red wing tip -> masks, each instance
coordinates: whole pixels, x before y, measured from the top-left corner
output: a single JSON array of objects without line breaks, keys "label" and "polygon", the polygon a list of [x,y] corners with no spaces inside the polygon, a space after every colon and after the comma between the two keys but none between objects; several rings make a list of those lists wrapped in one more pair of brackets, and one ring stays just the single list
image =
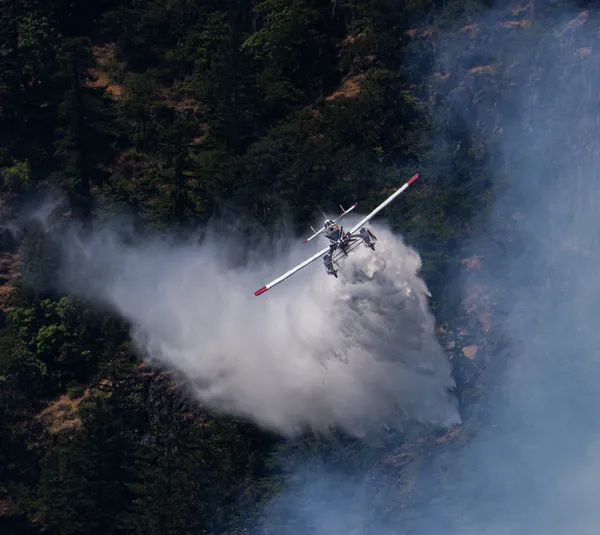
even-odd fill
[{"label": "red wing tip", "polygon": [[416,180],[419,176],[418,172],[417,174],[416,174],[409,180],[407,184],[409,185]]},{"label": "red wing tip", "polygon": [[255,294],[253,295],[257,296],[267,291],[267,287],[265,286],[264,286],[253,293]]},{"label": "red wing tip", "polygon": [[358,202],[355,202],[353,206],[354,209],[358,204]]},{"label": "red wing tip", "polygon": [[303,243],[307,243],[309,240],[310,239],[305,239]]}]

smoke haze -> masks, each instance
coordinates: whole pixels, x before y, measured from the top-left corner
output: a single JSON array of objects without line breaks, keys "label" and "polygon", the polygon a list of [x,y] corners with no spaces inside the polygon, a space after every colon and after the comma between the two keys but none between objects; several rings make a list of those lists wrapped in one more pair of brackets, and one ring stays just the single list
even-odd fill
[{"label": "smoke haze", "polygon": [[[457,21],[456,28],[472,23],[479,33],[473,42],[467,32],[442,35],[437,43],[441,70],[450,73],[461,89],[452,98],[477,101],[463,118],[471,128],[493,128],[498,133],[493,172],[505,191],[497,199],[485,232],[465,250],[465,255],[480,254],[485,268],[476,281],[485,285],[493,302],[494,332],[502,334],[504,348],[487,355],[496,374],[485,378],[486,397],[475,416],[465,423],[464,435],[472,437],[466,445],[423,460],[411,476],[412,490],[407,496],[391,486],[383,505],[371,496],[389,482],[382,475],[347,478],[323,470],[318,476],[308,476],[271,504],[267,533],[359,534],[474,535],[596,533],[600,524],[599,485],[600,318],[599,289],[600,174],[597,101],[600,96],[600,63],[598,39],[590,26],[600,13],[562,9],[551,14],[556,32],[514,34],[507,39],[504,27],[516,32],[530,24],[503,24],[515,8],[489,12],[478,20]],[[477,57],[480,65],[489,63],[501,74],[492,82],[501,93],[494,99],[471,69],[478,66]],[[306,531],[278,529],[288,517],[307,526]],[[467,274],[460,283],[466,296],[475,277]],[[536,18],[548,3],[536,3]],[[520,15],[526,21],[532,3]],[[482,333],[479,345],[486,347],[487,338]]]},{"label": "smoke haze", "polygon": [[[288,234],[277,237],[271,250],[262,239],[250,245],[214,229],[208,232],[201,244],[172,244],[168,238],[157,238],[138,245],[126,245],[113,228],[100,229],[84,240],[70,233],[64,240],[63,284],[67,291],[108,306],[132,324],[134,339],[152,361],[180,373],[197,399],[214,410],[244,416],[263,426],[290,436],[304,431],[325,432],[335,427],[357,436],[386,427],[399,428],[409,419],[452,425],[460,421],[453,399],[447,393],[453,386],[448,359],[435,338],[434,320],[428,309],[425,283],[417,276],[421,263],[418,254],[381,224],[373,228],[379,240],[376,254],[363,247],[356,249],[342,266],[339,279],[327,276],[320,260],[259,297],[253,295],[254,290],[272,280],[322,247],[322,243],[308,245]],[[294,244],[291,248],[282,246],[286,240]],[[348,225],[359,218],[348,218]]]}]

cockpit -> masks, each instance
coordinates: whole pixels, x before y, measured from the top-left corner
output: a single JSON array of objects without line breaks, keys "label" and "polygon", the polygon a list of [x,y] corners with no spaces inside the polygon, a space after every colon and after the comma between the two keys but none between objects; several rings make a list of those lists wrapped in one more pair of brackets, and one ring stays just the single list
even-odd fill
[{"label": "cockpit", "polygon": [[333,242],[337,242],[341,238],[342,234],[342,230],[340,226],[336,223],[328,219],[325,224],[325,236]]}]

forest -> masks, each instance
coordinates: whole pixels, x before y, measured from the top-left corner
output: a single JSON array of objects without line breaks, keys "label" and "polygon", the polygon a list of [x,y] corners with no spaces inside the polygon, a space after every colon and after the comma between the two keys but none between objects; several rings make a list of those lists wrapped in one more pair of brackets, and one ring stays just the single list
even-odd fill
[{"label": "forest", "polygon": [[[278,529],[268,522],[268,505],[292,480],[292,467],[307,460],[356,481],[378,471],[384,458],[404,458],[388,469],[370,514],[391,519],[408,495],[420,462],[461,445],[479,424],[479,406],[496,374],[508,361],[504,336],[498,292],[476,282],[467,293],[457,281],[498,272],[520,248],[503,248],[517,221],[507,216],[504,230],[480,245],[497,199],[506,195],[511,172],[524,162],[509,154],[511,133],[527,131],[518,114],[531,103],[522,95],[535,86],[536,105],[549,112],[541,128],[560,128],[562,116],[584,121],[597,103],[595,33],[600,18],[583,2],[463,0],[123,0],[0,0],[0,200],[3,225],[0,234],[0,534],[153,534],[316,533],[290,512]],[[386,223],[419,253],[440,343],[450,360],[462,425],[451,430],[416,422],[374,444],[334,429],[326,438],[310,433],[286,438],[245,419],[209,411],[173,383],[169,370],[148,364],[132,340],[128,321],[55,285],[60,262],[56,236],[75,225],[83,234],[124,213],[139,234],[151,232],[187,236],[225,214],[239,214],[234,224],[267,234],[283,221],[299,236],[314,223],[318,205],[335,210],[358,201],[363,209],[373,208],[417,171],[422,177],[408,194],[386,210]],[[565,105],[552,99],[552,80],[573,75],[576,98]],[[582,150],[598,126],[592,121],[565,135],[566,143]],[[555,147],[539,147],[546,166],[559,157]],[[553,182],[547,167],[536,179],[538,184]],[[486,264],[485,260],[503,250],[501,261]]]}]

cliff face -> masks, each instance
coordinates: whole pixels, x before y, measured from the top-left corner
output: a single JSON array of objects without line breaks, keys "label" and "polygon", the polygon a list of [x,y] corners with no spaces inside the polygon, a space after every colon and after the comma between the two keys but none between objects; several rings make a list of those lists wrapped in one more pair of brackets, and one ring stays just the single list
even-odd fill
[{"label": "cliff face", "polygon": [[0,194],[0,213],[9,225],[0,227],[0,328],[4,326],[6,318],[6,314],[11,310],[11,293],[20,274],[20,254],[17,236],[14,229],[10,224],[13,217],[13,195]]},{"label": "cliff face", "polygon": [[[515,127],[515,118],[525,92],[531,88],[531,99],[543,97],[536,86],[553,68],[540,60],[539,48],[550,46],[573,55],[571,70],[583,74],[576,78],[587,96],[594,94],[594,73],[598,72],[598,60],[586,29],[590,19],[590,11],[582,11],[568,20],[549,22],[536,12],[534,2],[513,5],[477,18],[471,23],[429,25],[406,32],[411,40],[408,47],[426,48],[432,61],[427,83],[416,88],[445,133],[445,141],[452,140],[451,161],[443,163],[459,171],[477,161],[489,166],[493,179],[502,182],[502,175],[512,171],[506,166],[507,158],[501,153],[509,146],[504,140]],[[459,277],[466,285],[461,297],[461,316],[441,326],[440,335],[465,385],[473,385],[488,354],[485,349],[496,334],[494,316],[495,290],[485,281],[491,255],[488,251],[472,250],[458,262]],[[120,60],[116,44],[112,42],[92,49],[97,63],[91,71],[87,86],[102,89],[116,102],[128,97],[123,81],[128,73],[126,63]],[[0,249],[0,310],[10,310],[10,293],[19,271],[19,254],[7,237],[6,249]],[[114,167],[133,183],[133,176],[148,174],[148,158],[141,153],[125,151],[116,156]],[[362,84],[365,73],[347,75],[337,90],[325,97],[325,102],[352,101],[362,95]],[[465,204],[488,205],[496,189],[482,173],[468,184]],[[342,38],[339,48],[345,54],[364,39],[359,32]],[[593,127],[583,108],[572,110],[580,115],[580,131],[587,132]],[[376,55],[368,54],[361,70],[368,71],[380,61]],[[463,233],[477,232],[476,224],[485,225],[486,212],[481,212],[472,229],[462,229]],[[171,102],[172,91],[161,91],[157,98],[161,101]],[[178,106],[197,111],[197,103],[185,100]],[[510,224],[518,225],[519,213],[510,214]],[[138,158],[128,171],[130,153]]]},{"label": "cliff face", "polygon": [[[487,208],[471,222],[470,235],[457,270],[461,284],[462,318],[456,318],[461,327],[444,325],[441,335],[465,387],[474,385],[492,360],[500,361],[501,334],[506,298],[497,283],[521,248],[535,247],[536,235],[526,239],[531,191],[538,188],[540,198],[564,180],[567,187],[582,191],[591,186],[583,171],[598,152],[597,135],[599,126],[593,104],[600,93],[600,56],[594,26],[599,14],[589,10],[579,10],[572,4],[553,5],[529,1],[472,15],[468,24],[456,23],[413,29],[411,34],[416,55],[427,49],[431,73],[422,96],[443,127],[444,135],[441,144],[452,143],[451,176],[465,166],[476,172],[472,156],[477,153],[491,181],[467,184],[470,203],[487,196]],[[556,245],[565,254],[586,255],[581,237],[575,237]],[[547,228],[538,231],[550,231],[562,215],[558,205],[549,217]]]},{"label": "cliff face", "polygon": [[4,324],[4,315],[11,310],[11,293],[14,288],[14,284],[19,276],[19,267],[20,259],[18,251],[14,252],[0,252],[0,309],[3,314],[1,317],[0,324]]},{"label": "cliff face", "polygon": [[[389,220],[396,230],[419,244],[424,269],[440,290],[432,292],[440,319],[438,334],[452,361],[463,406],[474,407],[503,366],[504,309],[498,304],[508,300],[498,283],[519,240],[523,251],[531,244],[520,233],[528,211],[518,200],[504,204],[506,212],[494,213],[497,199],[509,195],[514,174],[527,174],[532,168],[527,158],[545,163],[535,185],[555,184],[566,153],[585,158],[599,150],[595,140],[600,132],[595,110],[600,80],[600,58],[593,11],[555,11],[534,1],[466,14],[461,3],[451,4],[460,15],[438,13],[423,27],[405,28],[410,17],[370,12],[361,2],[335,2],[336,33],[329,29],[332,7],[327,1],[305,14],[311,29],[306,35],[305,19],[296,25],[283,2],[264,2],[271,33],[256,43],[256,58],[244,56],[237,41],[234,18],[197,16],[196,6],[187,2],[153,2],[150,18],[129,8],[113,14],[113,41],[90,47],[95,61],[81,85],[89,91],[80,102],[68,91],[79,72],[62,74],[67,83],[57,89],[31,48],[31,70],[45,81],[13,90],[21,111],[35,109],[48,121],[36,142],[32,158],[71,154],[71,164],[101,160],[107,181],[92,184],[92,195],[99,205],[108,198],[149,213],[149,220],[160,210],[163,223],[175,213],[185,213],[191,201],[198,213],[223,193],[252,208],[263,205],[266,220],[281,198],[306,217],[322,199],[336,206],[342,195],[374,203],[390,192],[401,169],[422,168],[425,179],[407,203],[390,207]],[[126,328],[113,319],[88,315],[89,309],[71,303],[31,304],[15,347],[35,365],[23,368],[6,397],[19,390],[15,385],[36,385],[49,379],[41,362],[55,373],[50,396],[35,399],[41,406],[32,411],[30,400],[13,410],[26,445],[47,460],[46,490],[67,473],[76,481],[81,467],[68,462],[97,446],[105,458],[92,468],[107,471],[121,486],[134,489],[132,504],[151,503],[154,496],[169,510],[177,508],[161,493],[161,477],[171,485],[172,473],[167,469],[157,477],[148,460],[165,458],[178,468],[177,477],[192,486],[201,505],[220,494],[205,498],[192,479],[201,465],[216,488],[244,497],[249,517],[272,474],[261,463],[272,455],[271,441],[254,429],[229,419],[213,419],[187,399],[166,374],[139,367],[131,354]],[[418,483],[418,462],[468,438],[468,426],[436,437],[421,429],[402,447],[391,447],[374,464],[394,468],[404,498]],[[11,294],[20,271],[21,253],[9,230],[0,231],[0,324],[12,308]],[[326,48],[330,69],[322,89],[304,90],[307,77],[325,64],[316,60],[298,72],[288,59],[313,50],[315,59]],[[574,235],[559,242],[559,251],[588,258],[595,238],[586,241]],[[551,89],[558,81],[570,80],[570,98],[557,100]],[[48,498],[45,525],[60,526],[62,508],[51,509]],[[17,512],[16,501],[2,500],[7,489],[0,488],[0,516]],[[587,177],[577,174],[576,160],[569,185],[585,193]],[[346,16],[355,21],[340,33],[342,7],[360,11]],[[119,139],[96,137],[86,145],[89,133],[118,133]],[[565,283],[545,272],[545,289]],[[87,113],[103,102],[101,119],[90,119]],[[48,36],[33,26],[29,27],[28,39]],[[36,495],[39,472],[25,482]],[[140,481],[155,478],[153,488],[140,489]],[[556,133],[556,143],[549,149],[547,133]],[[39,518],[36,504],[29,504],[31,518]],[[127,475],[114,468],[132,462]],[[151,513],[164,523],[159,506]],[[368,3],[376,12],[385,2]],[[43,92],[52,86],[60,98]],[[434,120],[424,127],[426,111]],[[53,135],[63,136],[58,150]],[[107,99],[87,102],[100,93]],[[249,16],[240,6],[239,20]],[[97,488],[85,487],[95,497]]]}]

